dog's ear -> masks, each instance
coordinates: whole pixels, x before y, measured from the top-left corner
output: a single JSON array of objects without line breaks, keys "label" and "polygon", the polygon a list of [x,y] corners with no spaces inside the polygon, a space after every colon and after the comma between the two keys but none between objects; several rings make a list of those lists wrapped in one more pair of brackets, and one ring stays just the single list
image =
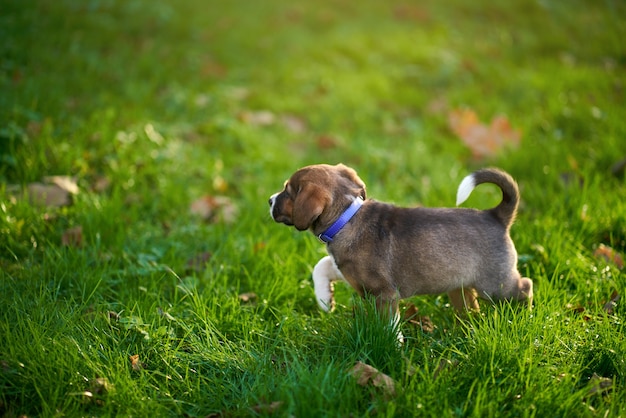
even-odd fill
[{"label": "dog's ear", "polygon": [[365,201],[366,197],[366,187],[364,182],[360,178],[354,169],[351,168],[340,163],[336,165],[336,167],[339,173],[343,178],[348,180],[352,183],[352,187],[358,188],[358,193]]},{"label": "dog's ear", "polygon": [[321,214],[331,198],[327,191],[321,187],[312,183],[303,184],[295,197],[292,214],[292,220],[295,227],[301,231],[308,229]]}]

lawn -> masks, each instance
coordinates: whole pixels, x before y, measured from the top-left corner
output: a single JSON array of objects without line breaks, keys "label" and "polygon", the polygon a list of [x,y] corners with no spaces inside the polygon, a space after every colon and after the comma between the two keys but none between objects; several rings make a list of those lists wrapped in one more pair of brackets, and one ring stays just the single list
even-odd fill
[{"label": "lawn", "polygon": [[[618,0],[433,2],[321,0],[314,2],[263,1],[5,0],[0,9],[0,416],[283,416],[287,417],[354,416],[461,416],[626,417],[625,273],[626,239],[626,4]],[[317,307],[311,281],[312,266],[327,252],[314,236],[271,221],[267,200],[297,168],[308,164],[341,162],[354,167],[367,184],[369,197],[402,205],[453,206],[459,181],[478,167],[498,166],[516,177],[523,197],[511,234],[519,253],[519,270],[535,282],[534,310],[514,304],[481,302],[481,312],[458,320],[445,295],[418,296],[402,302],[404,345],[398,346],[394,332],[346,285],[337,285],[337,310],[327,315]],[[501,199],[497,189],[487,185],[477,188],[464,207],[489,208]],[[378,370],[378,379],[358,379],[352,368],[363,363]]]}]

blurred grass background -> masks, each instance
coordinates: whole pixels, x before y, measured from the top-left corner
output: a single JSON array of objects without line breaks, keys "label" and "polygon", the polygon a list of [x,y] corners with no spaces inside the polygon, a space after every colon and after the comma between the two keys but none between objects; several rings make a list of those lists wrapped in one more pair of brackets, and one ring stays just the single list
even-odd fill
[{"label": "blurred grass background", "polygon": [[[619,1],[550,1],[440,2],[323,0],[318,2],[170,1],[4,1],[0,7],[0,252],[2,313],[0,319],[0,410],[3,415],[270,415],[321,416],[373,415],[516,416],[619,416],[624,413],[624,309],[603,309],[613,292],[624,293],[624,274],[616,258],[593,255],[604,244],[619,256],[626,251],[626,216],[623,161],[626,157],[625,65],[626,5]],[[484,316],[458,327],[444,296],[416,297],[415,302],[436,324],[433,334],[405,328],[409,341],[400,351],[367,315],[352,317],[350,289],[338,286],[339,310],[331,316],[320,315],[313,299],[309,270],[325,251],[315,238],[272,223],[265,202],[299,166],[320,162],[349,164],[366,180],[369,196],[406,205],[453,206],[457,183],[473,169],[487,165],[501,166],[519,180],[523,202],[512,234],[520,254],[520,269],[536,281],[537,294],[535,314],[486,305]],[[450,114],[459,109],[473,111],[484,125],[502,114],[521,135],[521,144],[478,160],[450,127]],[[31,203],[23,190],[50,175],[74,175],[80,190],[69,207],[43,207]],[[345,372],[354,360],[366,361],[390,374],[405,390],[391,402],[378,392],[360,389]],[[198,217],[189,210],[200,198],[225,197],[237,221]],[[500,198],[493,188],[480,187],[466,205],[487,208]],[[80,245],[63,245],[68,229],[81,229]],[[611,380],[610,390],[592,392],[599,379]],[[253,292],[254,303],[243,303],[238,295]],[[279,400],[279,409],[254,409]],[[452,364],[441,378],[440,361]],[[128,359],[138,354],[142,366]]]}]

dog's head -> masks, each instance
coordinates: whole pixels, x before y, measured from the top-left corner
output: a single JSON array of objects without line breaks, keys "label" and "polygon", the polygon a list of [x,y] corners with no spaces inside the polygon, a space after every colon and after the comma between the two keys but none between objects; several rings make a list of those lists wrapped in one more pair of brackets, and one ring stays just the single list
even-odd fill
[{"label": "dog's head", "polygon": [[329,225],[337,218],[356,197],[366,198],[365,185],[354,170],[342,164],[332,165],[321,164],[304,167],[298,170],[285,182],[283,190],[271,196],[269,200],[271,216],[274,220],[296,228],[301,231],[314,227],[321,227]]}]

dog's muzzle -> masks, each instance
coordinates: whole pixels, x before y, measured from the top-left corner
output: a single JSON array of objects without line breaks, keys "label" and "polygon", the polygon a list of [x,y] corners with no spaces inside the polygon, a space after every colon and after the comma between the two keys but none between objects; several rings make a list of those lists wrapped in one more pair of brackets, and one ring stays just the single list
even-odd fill
[{"label": "dog's muzzle", "polygon": [[277,197],[279,193],[276,193],[271,196],[270,197],[268,202],[270,207],[270,215],[272,218],[272,219],[276,221],[276,219],[274,215],[274,209],[276,201],[276,197]]}]

